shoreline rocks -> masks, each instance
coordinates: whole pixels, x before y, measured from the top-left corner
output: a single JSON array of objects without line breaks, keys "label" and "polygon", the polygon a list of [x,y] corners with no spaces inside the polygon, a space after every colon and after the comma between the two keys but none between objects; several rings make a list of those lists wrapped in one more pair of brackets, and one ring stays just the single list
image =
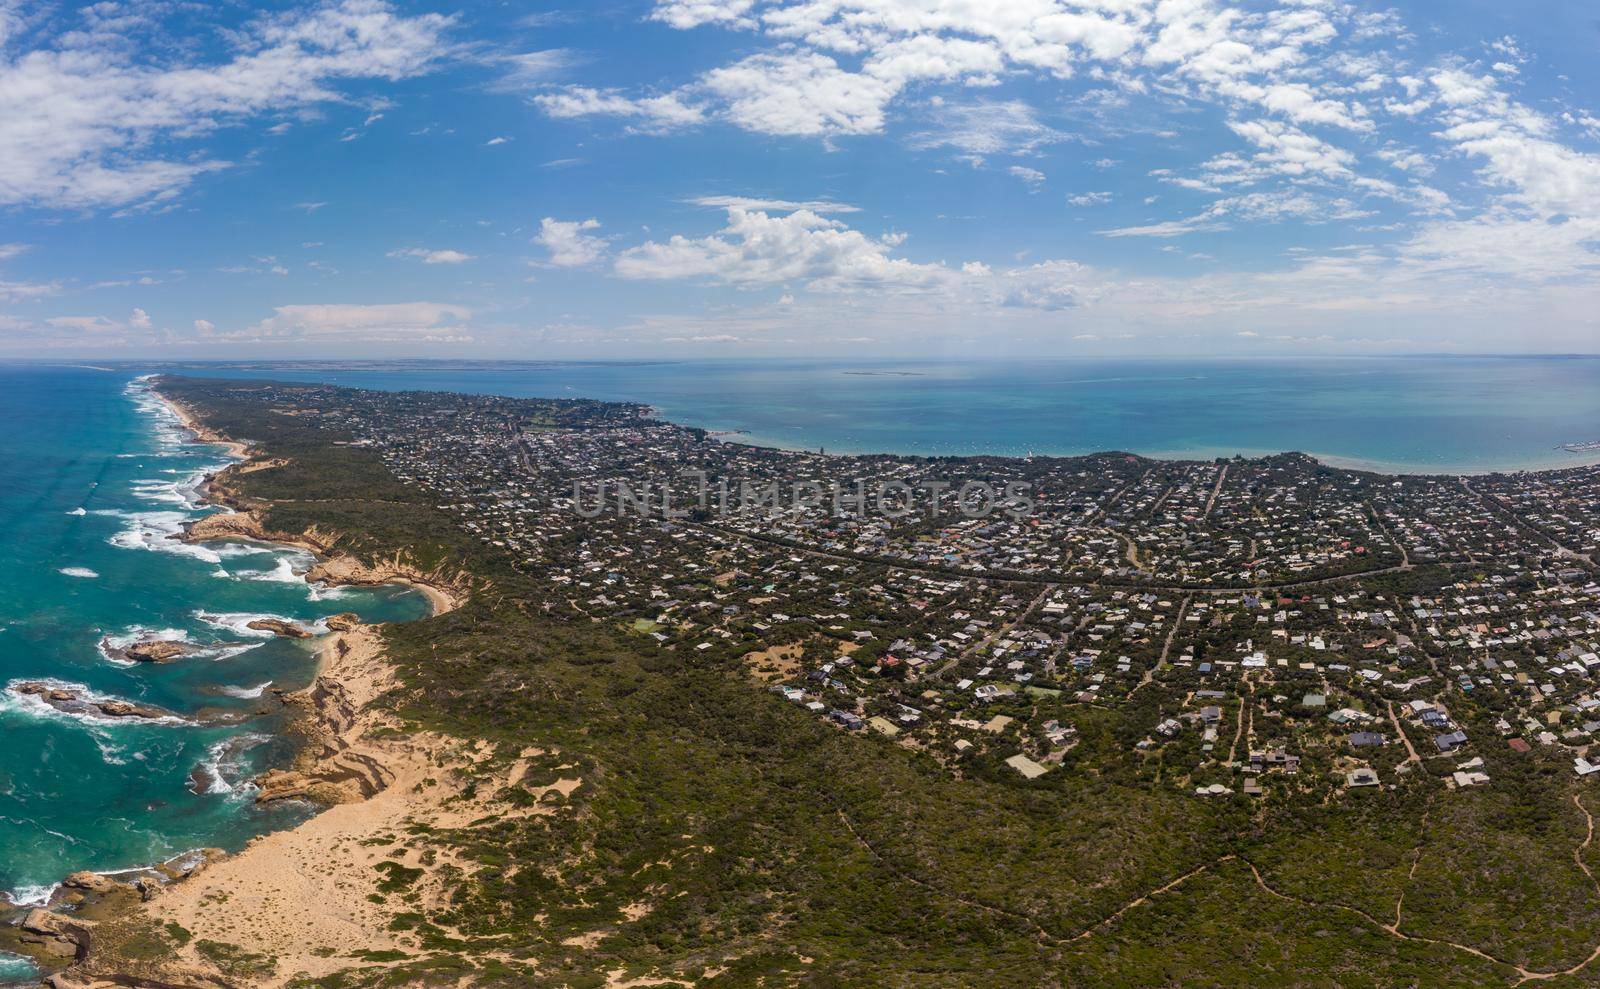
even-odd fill
[{"label": "shoreline rocks", "polygon": [[247,623],[245,627],[254,630],[272,632],[275,636],[299,639],[311,638],[314,633],[307,629],[292,622],[278,619],[263,618],[253,620]]},{"label": "shoreline rocks", "polygon": [[19,924],[20,932],[17,937],[19,945],[35,949],[46,959],[60,962],[81,961],[87,956],[90,946],[91,931],[96,924],[92,921],[70,917],[45,909],[37,908],[28,911]]},{"label": "shoreline rocks", "polygon": [[151,706],[118,699],[93,699],[81,697],[78,692],[38,681],[25,681],[14,685],[11,689],[16,694],[34,697],[63,713],[70,714],[97,714],[105,717],[156,720],[178,717],[171,712]]},{"label": "shoreline rocks", "polygon": [[195,647],[187,643],[169,640],[147,639],[122,647],[113,646],[103,639],[101,645],[103,650],[110,656],[132,662],[141,663],[162,664],[171,662],[195,651]]},{"label": "shoreline rocks", "polygon": [[344,632],[351,631],[363,624],[362,620],[359,615],[351,612],[345,612],[326,618],[325,623],[328,629],[333,632]]}]

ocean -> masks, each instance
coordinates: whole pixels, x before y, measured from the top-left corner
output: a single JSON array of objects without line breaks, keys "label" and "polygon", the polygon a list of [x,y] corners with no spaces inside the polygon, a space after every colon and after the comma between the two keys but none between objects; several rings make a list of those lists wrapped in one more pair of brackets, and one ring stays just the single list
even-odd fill
[{"label": "ocean", "polygon": [[[240,848],[251,836],[292,823],[308,811],[302,807],[256,808],[246,778],[289,755],[270,687],[299,688],[313,674],[315,640],[280,639],[244,627],[253,617],[283,617],[310,625],[332,614],[351,610],[374,622],[425,616],[427,601],[409,588],[318,589],[296,576],[311,560],[299,551],[240,545],[190,546],[164,538],[207,510],[195,502],[201,476],[229,462],[224,449],[188,442],[170,414],[130,371],[0,366],[0,889],[16,903],[42,903],[60,879],[75,870],[112,871],[150,865],[202,847]],[[65,713],[16,687],[38,681],[88,700],[115,698],[164,709],[172,715],[146,724],[81,712]],[[195,652],[168,664],[134,664],[118,658],[114,648],[149,633],[190,643]],[[0,982],[28,977],[28,966],[0,954]]]},{"label": "ocean", "polygon": [[1600,461],[1600,454],[1567,452],[1562,445],[1600,441],[1600,357],[1399,357],[1278,359],[1067,359],[1009,362],[831,360],[515,363],[505,365],[394,363],[364,365],[183,366],[185,372],[317,381],[388,390],[435,389],[532,397],[582,397],[649,404],[673,421],[728,432],[734,441],[845,453],[883,452],[928,455],[1070,455],[1117,449],[1157,457],[1194,458],[1301,451],[1337,465],[1400,472],[1468,473],[1570,466]]}]

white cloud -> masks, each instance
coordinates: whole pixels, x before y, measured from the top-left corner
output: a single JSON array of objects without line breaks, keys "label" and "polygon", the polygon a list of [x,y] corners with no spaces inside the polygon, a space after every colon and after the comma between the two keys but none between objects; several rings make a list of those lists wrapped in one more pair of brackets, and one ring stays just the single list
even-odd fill
[{"label": "white cloud", "polygon": [[861,285],[900,286],[925,285],[948,272],[941,266],[916,264],[889,254],[901,240],[891,235],[875,239],[806,209],[780,216],[730,206],[727,225],[717,233],[697,238],[675,236],[665,243],[650,242],[622,251],[614,265],[619,276],[635,279],[700,279],[740,285],[753,285],[800,282],[814,289],[836,289]]},{"label": "white cloud", "polygon": [[1027,184],[1031,191],[1037,191],[1046,180],[1047,176],[1041,171],[1029,167],[1017,165],[1008,167],[1007,172]]},{"label": "white cloud", "polygon": [[922,148],[948,147],[975,155],[1029,153],[1044,145],[1065,139],[1065,135],[1041,122],[1032,107],[1018,100],[1000,101],[981,100],[973,102],[944,106],[937,111],[937,127],[917,134],[913,143]]},{"label": "white cloud", "polygon": [[0,203],[59,208],[123,206],[173,197],[199,175],[228,167],[194,142],[214,130],[260,116],[338,99],[337,83],[354,79],[398,79],[427,71],[447,47],[443,37],[450,20],[438,15],[403,16],[382,0],[346,0],[288,14],[264,16],[230,37],[232,57],[213,63],[185,55],[189,45],[131,46],[124,38],[93,31],[60,33],[49,46],[0,55]]},{"label": "white cloud", "polygon": [[370,305],[342,304],[292,305],[276,307],[273,315],[232,336],[260,340],[323,342],[438,342],[469,339],[464,326],[471,319],[472,311],[468,307],[431,302],[411,302]]},{"label": "white cloud", "polygon": [[599,261],[607,252],[607,244],[604,238],[591,235],[586,232],[600,228],[601,224],[593,218],[581,221],[559,221],[549,217],[541,219],[540,231],[533,240],[549,251],[548,265],[559,267],[583,267]]},{"label": "white cloud", "polygon": [[547,83],[553,78],[567,72],[583,61],[575,52],[564,49],[548,49],[496,57],[491,61],[504,69],[503,73],[491,88],[498,92],[525,92]]},{"label": "white cloud", "polygon": [[582,118],[592,116],[616,116],[637,120],[640,130],[655,131],[684,128],[701,124],[705,119],[705,109],[689,103],[678,93],[644,97],[629,97],[614,89],[602,90],[580,86],[571,86],[558,91],[539,94],[532,101],[551,117],[562,119]]},{"label": "white cloud", "polygon": [[[60,289],[57,283],[43,283],[12,281],[0,276],[0,300],[11,302],[33,299],[53,294]],[[15,258],[31,250],[30,245],[19,243],[0,243],[0,264]]]},{"label": "white cloud", "polygon": [[807,200],[799,201],[770,198],[721,195],[708,195],[694,198],[688,201],[696,205],[721,210],[736,207],[749,210],[788,212],[799,210],[808,210],[815,213],[823,214],[858,213],[859,207],[830,200]]},{"label": "white cloud", "polygon": [[407,258],[419,260],[428,265],[447,264],[458,264],[473,260],[474,255],[450,249],[437,250],[413,247],[393,250],[387,253],[387,257],[400,259]]},{"label": "white cloud", "polygon": [[1318,196],[1292,187],[1287,189],[1246,193],[1217,200],[1202,212],[1186,218],[1098,231],[1103,235],[1116,238],[1127,237],[1171,238],[1198,232],[1225,230],[1235,221],[1251,223],[1274,223],[1293,219],[1315,224],[1362,218],[1371,214],[1345,198]]},{"label": "white cloud", "polygon": [[899,88],[894,82],[871,75],[840,70],[834,59],[822,53],[787,53],[756,55],[706,74],[704,87],[725,101],[724,117],[745,129],[762,134],[812,136],[873,133],[882,128],[885,106]]},{"label": "white cloud", "polygon": [[[619,253],[615,263],[616,274],[631,279],[699,281],[745,288],[773,285],[799,285],[812,292],[879,301],[902,297],[927,297],[964,312],[984,311],[996,307],[1053,311],[1074,309],[1098,294],[1100,277],[1074,261],[1052,260],[1015,268],[996,269],[976,261],[956,267],[936,262],[917,262],[897,254],[905,238],[894,234],[873,238],[842,223],[804,210],[781,216],[732,207],[724,229],[703,237],[674,236],[665,242],[650,241]],[[787,309],[794,304],[792,293],[785,293],[779,305]]]},{"label": "white cloud", "polygon": [[145,310],[138,308],[134,308],[129,321],[129,326],[134,329],[143,330],[147,330],[151,328],[152,322]]},{"label": "white cloud", "polygon": [[660,0],[652,14],[652,18],[666,23],[675,28],[684,29],[719,23],[740,26],[748,26],[754,23],[748,16],[754,5],[754,0]]},{"label": "white cloud", "polygon": [[58,316],[45,320],[46,325],[54,329],[69,330],[79,333],[102,335],[124,330],[125,326],[112,320],[98,316]]},{"label": "white cloud", "polygon": [[1095,191],[1070,195],[1066,199],[1068,206],[1081,207],[1103,205],[1110,202],[1113,198],[1113,194],[1108,191]]}]

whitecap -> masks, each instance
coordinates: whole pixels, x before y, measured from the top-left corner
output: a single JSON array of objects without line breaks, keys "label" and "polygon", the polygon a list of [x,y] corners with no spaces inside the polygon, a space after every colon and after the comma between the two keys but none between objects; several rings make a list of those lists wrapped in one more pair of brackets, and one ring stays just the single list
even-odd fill
[{"label": "whitecap", "polygon": [[241,636],[266,639],[275,638],[275,633],[269,630],[249,628],[249,623],[264,620],[286,622],[306,629],[306,626],[294,619],[270,613],[213,613],[202,611],[195,611],[194,617],[211,626],[229,631]]},{"label": "whitecap", "polygon": [[230,645],[219,644],[213,647],[206,649],[197,650],[194,655],[201,658],[209,658],[216,662],[231,659],[246,652],[256,649],[266,643],[258,641],[249,643]]},{"label": "whitecap", "polygon": [[20,886],[6,894],[15,906],[36,907],[46,906],[61,884],[57,883],[48,885],[26,885]]},{"label": "whitecap", "polygon": [[241,795],[254,789],[250,784],[241,778],[246,768],[243,758],[246,752],[269,740],[270,736],[257,733],[247,733],[220,740],[208,746],[206,758],[196,767],[193,783],[205,782],[205,788],[194,792]]},{"label": "whitecap", "polygon": [[[8,682],[4,690],[0,692],[0,712],[12,712],[35,718],[51,718],[68,720],[92,727],[101,727],[139,725],[180,725],[193,723],[174,714],[151,718],[110,716],[96,711],[90,705],[124,699],[95,691],[83,684],[45,677],[15,679]],[[84,710],[62,710],[37,695],[22,693],[15,688],[25,683],[38,683],[51,689],[71,692]]]},{"label": "whitecap", "polygon": [[194,520],[187,512],[172,511],[125,512],[113,510],[103,510],[96,513],[125,519],[125,527],[108,539],[109,544],[126,549],[140,549],[190,557],[219,566],[223,558],[255,555],[272,551],[272,547],[228,542],[188,543],[180,538],[186,523]]},{"label": "whitecap", "polygon": [[304,569],[296,570],[297,563],[304,568],[315,560],[307,553],[293,553],[281,556],[277,559],[275,567],[271,570],[259,570],[239,571],[233,574],[234,577],[256,581],[279,583],[301,583],[304,579]]},{"label": "whitecap", "polygon": [[98,578],[100,574],[94,570],[84,567],[71,566],[73,567],[67,567],[59,568],[58,572],[64,575],[77,578],[92,579]]},{"label": "whitecap", "polygon": [[222,686],[218,688],[219,692],[227,696],[243,699],[255,699],[260,698],[273,681],[269,680],[254,687]]},{"label": "whitecap", "polygon": [[131,490],[134,496],[142,500],[188,506],[190,502],[183,490],[183,482],[148,480],[137,480],[132,483]]},{"label": "whitecap", "polygon": [[104,635],[97,644],[97,650],[104,660],[118,666],[138,666],[136,661],[122,657],[118,652],[142,641],[189,641],[189,633],[182,629],[164,629],[154,630],[141,626],[134,626],[121,633]]},{"label": "whitecap", "polygon": [[336,600],[343,598],[349,595],[351,588],[343,585],[332,585],[320,583],[308,584],[308,596],[311,601]]},{"label": "whitecap", "polygon": [[81,506],[65,513],[70,516],[84,516],[88,514],[86,509]]},{"label": "whitecap", "polygon": [[109,765],[127,765],[127,759],[123,757],[126,753],[126,748],[115,744],[100,731],[93,731],[92,737],[102,757],[102,761]]}]

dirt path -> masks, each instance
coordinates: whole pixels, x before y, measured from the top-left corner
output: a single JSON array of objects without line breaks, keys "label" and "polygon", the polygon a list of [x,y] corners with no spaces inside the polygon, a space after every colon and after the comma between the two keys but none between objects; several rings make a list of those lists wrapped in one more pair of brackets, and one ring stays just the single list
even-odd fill
[{"label": "dirt path", "polygon": [[1406,761],[1421,764],[1421,759],[1403,728],[1396,714],[1392,701],[1386,699],[1385,702],[1388,714],[1395,731],[1407,750],[1408,756]]},{"label": "dirt path", "polygon": [[1228,473],[1229,465],[1224,464],[1219,474],[1213,489],[1207,501],[1201,519],[1209,518],[1214,508],[1223,486]]},{"label": "dirt path", "polygon": [[1385,523],[1377,510],[1370,500],[1364,503],[1376,526],[1384,536],[1400,553],[1402,557],[1402,569],[1411,569],[1412,565],[1407,548],[1401,541],[1397,539]]},{"label": "dirt path", "polygon": [[1131,697],[1140,689],[1153,681],[1155,672],[1166,665],[1174,641],[1181,627],[1182,622],[1193,599],[1193,593],[1185,596],[1175,617],[1172,626],[1165,638],[1161,652],[1156,663],[1153,667],[1146,669],[1139,683],[1129,691],[1127,696]]},{"label": "dirt path", "polygon": [[[1233,763],[1240,738],[1244,734],[1247,709],[1253,712],[1254,693],[1254,684],[1247,676],[1243,676],[1241,681],[1246,689],[1241,695],[1240,706],[1236,721],[1236,731],[1230,746],[1227,763]],[[1253,713],[1250,718],[1253,724]]]},{"label": "dirt path", "polygon": [[[1401,904],[1397,902],[1395,921],[1386,922],[1359,908],[1343,904],[1315,901],[1285,893],[1271,886],[1254,863],[1236,854],[1227,854],[1211,862],[1194,867],[1160,886],[1132,899],[1089,927],[1067,936],[1050,931],[1028,914],[959,896],[952,897],[964,906],[1025,923],[1042,940],[1062,947],[1088,938],[1155,897],[1171,891],[1193,878],[1229,861],[1238,861],[1248,868],[1257,886],[1271,897],[1309,909],[1339,911],[1356,916],[1398,940],[1447,947],[1468,954],[1516,973],[1516,985],[1574,975],[1600,958],[1599,945],[1583,961],[1566,969],[1544,972],[1532,970],[1475,947],[1446,939],[1407,934],[1400,930]],[[835,805],[837,815],[853,838],[881,865],[896,877],[925,889],[947,895],[951,894],[894,866],[859,832],[843,809]],[[1589,822],[1589,834],[1574,854],[1576,858],[1593,838],[1593,819],[1575,795],[1574,800]],[[1420,861],[1422,846],[1419,842],[1407,880],[1415,876]]]},{"label": "dirt path", "polygon": [[1395,909],[1395,920],[1391,930],[1397,933],[1402,920],[1403,905],[1406,893],[1420,866],[1422,855],[1426,845],[1426,832],[1432,805],[1432,797],[1422,817],[1419,827],[1419,840],[1413,851],[1412,862],[1407,874],[1406,882],[1397,898]]},{"label": "dirt path", "polygon": [[1399,940],[1445,946],[1509,969],[1517,974],[1517,985],[1531,981],[1543,981],[1576,974],[1600,957],[1599,945],[1582,961],[1566,969],[1546,972],[1531,970],[1472,946],[1448,940],[1407,934],[1398,929],[1398,923],[1386,923],[1358,908],[1342,904],[1312,901],[1281,892],[1270,886],[1253,863],[1241,858],[1242,862],[1250,869],[1258,886],[1265,892],[1279,899],[1309,908],[1336,910],[1352,914],[1365,920]]},{"label": "dirt path", "polygon": [[1580,795],[1574,792],[1572,801],[1584,816],[1586,821],[1586,835],[1584,839],[1574,850],[1573,856],[1575,864],[1590,880],[1596,889],[1597,896],[1600,896],[1600,882],[1582,858],[1582,852],[1592,843],[1594,836],[1595,823],[1592,815],[1582,803]]},{"label": "dirt path", "polygon": [[924,889],[952,897],[956,902],[973,909],[1020,921],[1029,926],[1040,939],[1061,946],[1081,941],[1114,922],[1128,912],[1148,902],[1154,897],[1173,890],[1188,880],[1234,857],[1231,853],[1211,862],[1202,864],[1180,875],[1160,886],[1136,897],[1092,925],[1074,934],[1064,936],[1051,931],[1040,924],[1028,914],[952,894],[901,870],[889,862],[869,840],[859,832],[843,809],[835,805],[837,815],[856,842],[895,877]]},{"label": "dirt path", "polygon": [[935,679],[941,677],[965,659],[977,653],[1025,622],[1038,608],[1053,589],[1055,585],[1047,585],[1039,593],[1013,620],[999,626],[981,640],[947,660],[934,674]]}]

